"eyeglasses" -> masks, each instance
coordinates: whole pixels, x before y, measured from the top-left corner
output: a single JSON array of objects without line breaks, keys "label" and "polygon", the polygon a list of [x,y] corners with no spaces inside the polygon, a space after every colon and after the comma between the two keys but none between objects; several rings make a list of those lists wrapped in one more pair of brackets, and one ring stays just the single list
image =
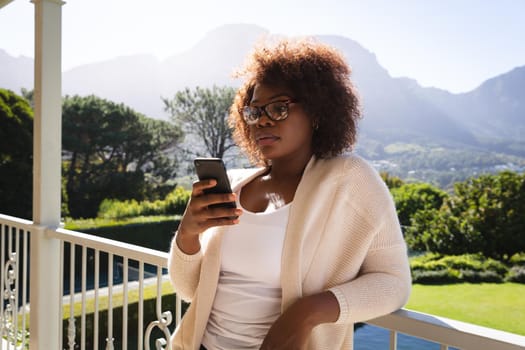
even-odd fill
[{"label": "eyeglasses", "polygon": [[261,116],[263,112],[270,120],[275,121],[280,121],[284,120],[288,117],[289,113],[289,104],[297,102],[291,99],[289,100],[277,101],[271,102],[265,105],[259,107],[249,106],[244,106],[242,110],[242,115],[247,124],[252,125],[256,124]]}]

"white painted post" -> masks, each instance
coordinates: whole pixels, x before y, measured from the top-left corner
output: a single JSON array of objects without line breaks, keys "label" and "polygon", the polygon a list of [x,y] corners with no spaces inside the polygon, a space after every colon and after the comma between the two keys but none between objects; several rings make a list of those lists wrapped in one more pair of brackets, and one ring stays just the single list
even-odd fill
[{"label": "white painted post", "polygon": [[59,349],[61,320],[59,299],[61,295],[60,285],[60,247],[59,240],[47,238],[45,234],[45,227],[58,227],[60,223],[61,191],[61,11],[62,1],[52,0],[31,0],[35,5],[35,67],[34,106],[35,110],[34,125],[33,198],[33,221],[43,229],[31,233],[30,298],[30,350]]}]

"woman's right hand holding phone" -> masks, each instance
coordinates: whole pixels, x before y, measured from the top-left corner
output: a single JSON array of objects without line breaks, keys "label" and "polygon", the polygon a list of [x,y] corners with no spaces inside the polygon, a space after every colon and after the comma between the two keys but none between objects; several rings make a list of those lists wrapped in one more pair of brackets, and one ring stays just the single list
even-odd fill
[{"label": "woman's right hand holding phone", "polygon": [[198,181],[193,184],[192,193],[189,201],[180,223],[176,239],[177,244],[182,251],[187,254],[196,254],[200,249],[199,235],[207,229],[216,226],[233,225],[239,222],[238,216],[242,214],[242,210],[237,208],[214,206],[216,204],[234,202],[236,197],[234,193],[206,194],[204,191],[215,186],[218,182],[213,179]]}]

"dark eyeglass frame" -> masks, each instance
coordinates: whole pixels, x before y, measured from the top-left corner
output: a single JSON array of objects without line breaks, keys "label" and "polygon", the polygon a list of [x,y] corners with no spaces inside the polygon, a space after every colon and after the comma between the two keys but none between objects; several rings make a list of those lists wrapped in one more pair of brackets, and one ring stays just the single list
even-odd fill
[{"label": "dark eyeglass frame", "polygon": [[[291,99],[273,101],[261,106],[256,107],[247,105],[242,108],[241,113],[245,122],[249,125],[255,125],[259,120],[262,116],[263,112],[271,121],[281,121],[287,119],[289,115],[289,105],[293,103],[297,103],[296,99]],[[272,116],[268,109],[268,105],[269,106],[276,103],[284,103],[286,109],[279,117]],[[257,118],[253,119],[251,116],[246,116],[251,114],[255,114]]]}]

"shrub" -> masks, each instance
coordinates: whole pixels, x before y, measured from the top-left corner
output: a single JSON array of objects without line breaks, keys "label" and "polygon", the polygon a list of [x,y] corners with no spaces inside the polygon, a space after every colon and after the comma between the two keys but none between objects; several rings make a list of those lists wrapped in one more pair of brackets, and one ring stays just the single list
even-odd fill
[{"label": "shrub", "polygon": [[483,270],[483,262],[475,255],[466,254],[466,255],[453,256],[449,256],[443,257],[440,261],[448,267],[453,268],[460,270],[464,270],[481,271]]},{"label": "shrub", "polygon": [[166,196],[167,208],[167,212],[179,214],[183,213],[189,200],[191,196],[191,191],[185,189],[179,186],[173,191]]},{"label": "shrub", "polygon": [[426,270],[428,271],[412,271],[412,277],[413,283],[430,284],[437,284],[456,283],[461,282],[460,275],[459,271],[455,270],[446,270],[432,271]]},{"label": "shrub", "polygon": [[454,256],[443,256],[431,253],[420,256],[411,259],[410,263],[412,272],[413,282],[428,284],[467,282],[475,283],[488,282],[501,283],[509,270],[503,263],[490,258],[486,258],[480,254],[469,254]]},{"label": "shrub", "polygon": [[504,281],[503,277],[494,271],[481,271],[465,270],[461,270],[460,278],[462,282],[479,283],[500,283]]},{"label": "shrub", "polygon": [[509,270],[507,266],[502,262],[491,258],[488,258],[483,265],[485,270],[494,271],[498,273],[499,275],[504,276]]},{"label": "shrub", "polygon": [[509,271],[505,279],[506,282],[525,283],[525,266],[521,266],[515,265]]},{"label": "shrub", "polygon": [[425,253],[420,255],[417,255],[411,258],[411,262],[422,262],[422,263],[430,261],[437,260],[441,259],[443,256],[442,254],[430,252]]},{"label": "shrub", "polygon": [[414,270],[431,271],[435,271],[446,270],[450,267],[443,262],[434,260],[435,261],[421,262],[415,262],[411,264],[411,268]]},{"label": "shrub", "polygon": [[514,265],[525,266],[525,252],[521,252],[523,253],[517,253],[512,256],[511,257],[509,260],[510,264]]},{"label": "shrub", "polygon": [[132,217],[141,215],[141,209],[138,202],[135,200],[128,200],[122,201],[111,199],[104,199],[100,205],[99,210],[98,216],[107,219],[114,219]]},{"label": "shrub", "polygon": [[491,258],[486,258],[480,254],[463,254],[465,255],[453,256],[447,256],[441,259],[440,261],[449,267],[461,270],[484,271],[490,271],[494,272],[499,275],[503,276],[507,273],[508,269],[502,262],[495,260]]},{"label": "shrub", "polygon": [[135,199],[122,201],[111,199],[107,199],[103,200],[99,208],[98,217],[108,219],[118,219],[141,216],[168,215],[182,214],[190,197],[191,192],[178,186],[175,190],[168,194],[164,200],[147,201],[137,202]]}]

